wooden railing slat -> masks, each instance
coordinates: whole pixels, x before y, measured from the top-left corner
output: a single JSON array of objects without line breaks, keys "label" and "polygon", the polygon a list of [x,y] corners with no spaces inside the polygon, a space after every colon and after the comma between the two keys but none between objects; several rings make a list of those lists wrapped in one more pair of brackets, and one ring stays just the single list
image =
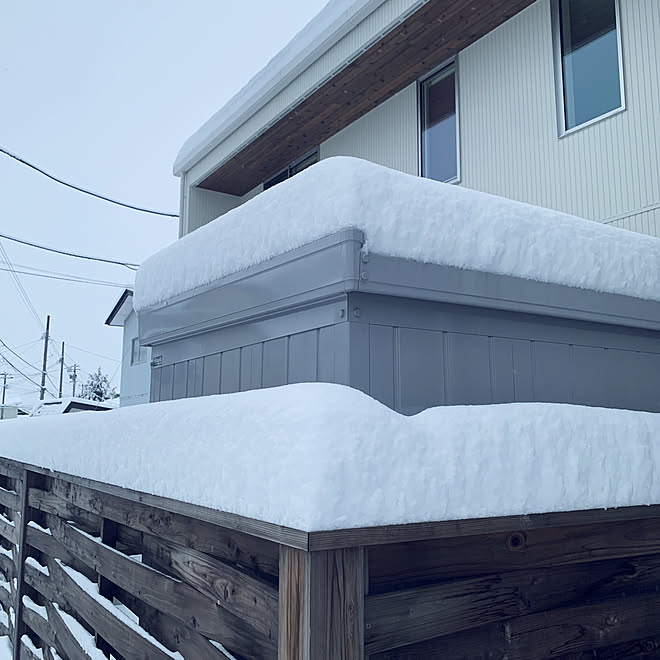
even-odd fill
[{"label": "wooden railing slat", "polygon": [[8,490],[4,488],[0,487],[0,505],[1,505],[15,512],[19,510],[20,506],[20,499],[18,495],[14,492]]},{"label": "wooden railing slat", "polygon": [[209,523],[159,509],[115,496],[97,492],[85,487],[53,479],[53,492],[33,491],[30,495],[30,505],[41,510],[66,518],[72,505],[139,531],[148,533],[229,561],[266,575],[276,576],[278,569],[278,547],[275,543],[223,528]]},{"label": "wooden railing slat", "polygon": [[567,606],[584,598],[601,599],[636,590],[653,589],[660,583],[660,554],[591,563],[587,571],[583,565],[575,564],[560,567],[532,569],[458,580],[433,585],[369,596],[365,600],[365,615],[366,627],[365,640],[367,653],[374,653],[481,626],[486,624]]},{"label": "wooden railing slat", "polygon": [[277,591],[270,586],[260,585],[255,581],[249,594],[257,600],[250,608],[245,598],[239,601],[220,601],[220,593],[213,600],[188,584],[168,577],[105,546],[81,533],[49,513],[47,521],[54,537],[72,555],[128,592],[138,597],[151,606],[180,620],[190,627],[207,636],[219,640],[240,652],[257,650],[260,658],[276,648],[277,622]]},{"label": "wooden railing slat", "polygon": [[124,656],[128,658],[143,657],[155,660],[171,660],[171,655],[166,653],[144,636],[139,634],[110,610],[102,605],[82,588],[54,561],[48,561],[49,577],[32,566],[26,565],[25,577],[28,584],[45,596],[50,603],[58,602],[69,608],[82,618]]}]

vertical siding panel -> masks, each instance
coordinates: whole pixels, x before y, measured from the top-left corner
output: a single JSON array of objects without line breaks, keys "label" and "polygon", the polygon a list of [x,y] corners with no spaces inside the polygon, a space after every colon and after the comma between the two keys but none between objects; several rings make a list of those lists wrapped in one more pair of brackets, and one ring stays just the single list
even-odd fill
[{"label": "vertical siding panel", "polygon": [[174,365],[168,365],[161,368],[160,401],[172,400],[173,396]]},{"label": "vertical siding panel", "polygon": [[288,337],[270,340],[263,343],[263,354],[262,383],[263,387],[271,387],[287,384],[287,352]]},{"label": "vertical siding panel", "polygon": [[351,322],[349,323],[350,341],[350,347],[349,351],[350,357],[350,386],[370,394],[370,328],[368,324]]},{"label": "vertical siding panel", "polygon": [[217,353],[204,357],[203,376],[203,395],[220,394],[220,382],[221,354]]},{"label": "vertical siding panel", "polygon": [[485,336],[451,333],[446,333],[447,369],[447,403],[451,405],[472,404],[485,404],[491,402],[491,380],[490,367],[489,338]]},{"label": "vertical siding panel", "polygon": [[161,374],[161,368],[157,367],[151,367],[150,390],[150,402],[156,402],[161,400],[160,394]]},{"label": "vertical siding panel", "polygon": [[289,340],[288,363],[288,383],[315,382],[318,380],[317,370],[318,356],[318,335],[317,330],[312,330],[292,335]]},{"label": "vertical siding panel", "polygon": [[238,392],[240,388],[240,356],[241,350],[239,348],[223,352],[221,363],[221,377],[220,394]]},{"label": "vertical siding panel", "polygon": [[620,0],[620,6],[626,110],[558,139],[557,127],[550,0],[540,0],[459,54],[459,69],[462,185],[601,221],[620,217],[613,224],[657,236],[660,232],[658,213],[640,210],[660,204],[660,111],[660,3],[656,0]]},{"label": "vertical siding panel", "polygon": [[369,341],[370,363],[369,367],[370,395],[393,409],[395,402],[394,393],[395,372],[394,357],[395,350],[394,341],[394,328],[389,326],[369,325]]},{"label": "vertical siding panel", "polygon": [[175,399],[185,398],[187,393],[188,363],[187,361],[177,363],[174,365],[173,388],[172,398]]}]

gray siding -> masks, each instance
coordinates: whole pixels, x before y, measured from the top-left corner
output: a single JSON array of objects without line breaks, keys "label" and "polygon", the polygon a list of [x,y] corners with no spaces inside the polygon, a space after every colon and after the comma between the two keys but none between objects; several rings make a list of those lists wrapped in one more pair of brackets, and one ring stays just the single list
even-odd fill
[{"label": "gray siding", "polygon": [[150,364],[151,348],[147,348],[147,358],[144,362],[137,364],[131,364],[132,352],[132,340],[138,337],[138,325],[136,313],[132,310],[124,324],[123,332],[121,374],[120,385],[120,405],[124,406],[145,403],[150,401]]},{"label": "gray siding", "polygon": [[550,0],[539,1],[461,53],[459,57],[459,77],[462,184],[468,187],[558,210],[660,237],[660,78],[660,3],[656,0],[621,0],[620,7],[626,106],[624,111],[559,138],[557,126]]},{"label": "gray siding", "polygon": [[418,157],[417,84],[412,84],[319,146],[321,159],[333,156],[354,156],[414,175],[418,174]]}]

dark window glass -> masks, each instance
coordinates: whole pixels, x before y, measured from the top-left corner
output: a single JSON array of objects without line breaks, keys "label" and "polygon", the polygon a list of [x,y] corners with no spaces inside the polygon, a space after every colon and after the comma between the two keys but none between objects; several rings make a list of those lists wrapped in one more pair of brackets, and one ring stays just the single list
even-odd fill
[{"label": "dark window glass", "polygon": [[621,107],[621,89],[615,0],[559,0],[559,10],[565,120],[565,129],[570,129]]},{"label": "dark window glass", "polygon": [[319,161],[319,155],[317,150],[311,154],[295,162],[284,170],[264,183],[264,190],[266,190],[297,174],[312,165]]},{"label": "dark window glass", "polygon": [[422,158],[423,176],[440,181],[449,181],[454,180],[458,177],[457,144],[457,125],[455,71],[452,67],[443,71],[422,83]]}]

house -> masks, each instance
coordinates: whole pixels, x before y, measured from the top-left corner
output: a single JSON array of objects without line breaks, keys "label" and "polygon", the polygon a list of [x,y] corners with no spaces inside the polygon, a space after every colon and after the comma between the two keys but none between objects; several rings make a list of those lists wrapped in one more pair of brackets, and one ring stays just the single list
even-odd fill
[{"label": "house", "polygon": [[[660,119],[654,99],[660,98],[660,81],[654,73],[660,54],[660,5],[654,0],[510,0],[495,4],[463,1],[361,0],[333,1],[225,107],[184,144],[174,164],[181,186],[180,242],[164,251],[160,268],[140,268],[136,282],[191,284],[147,303],[136,297],[141,344],[153,347],[150,399],[155,401],[318,380],[350,385],[409,415],[431,406],[529,401],[548,401],[660,411],[660,284],[657,273],[657,241],[641,234],[660,237]],[[296,242],[265,263],[249,262],[212,280],[192,281],[189,276],[208,246],[208,268],[223,249],[233,262],[237,249],[230,236],[211,238],[206,226],[223,227],[223,215],[233,209],[231,227],[250,228],[238,221],[243,209],[267,217],[276,207],[292,218],[304,205],[310,221],[318,209],[280,197],[271,209],[279,189],[303,199],[316,170],[332,174],[331,157],[354,156],[391,169],[381,173],[395,187],[412,188],[387,172],[450,183],[446,190],[495,194],[513,201],[504,213],[524,225],[530,214],[543,214],[550,234],[554,229],[546,210],[520,210],[522,201],[639,233],[616,232],[639,245],[646,261],[649,287],[644,294],[560,281],[561,267],[538,287],[533,276],[439,260],[437,269],[414,263],[415,256],[362,250],[368,237],[357,225],[366,208],[341,217],[354,219],[353,230]],[[566,233],[555,245],[555,256],[575,256],[578,271],[615,272],[621,281],[636,283],[640,269],[625,246],[615,267],[600,242],[612,234],[591,222],[580,225],[593,241],[581,245],[594,259],[581,261],[570,228],[557,216]],[[343,188],[327,183],[337,199],[349,190],[379,185],[379,175],[355,165],[356,179],[341,178]],[[473,247],[496,230],[487,221],[470,240]],[[275,238],[292,234],[285,220]],[[254,244],[239,248],[252,254]]]},{"label": "house", "polygon": [[660,114],[657,110],[660,91],[660,4],[655,0],[503,0],[497,3],[439,0],[338,0],[332,2],[223,108],[186,142],[176,161],[174,171],[181,179],[180,236],[188,233],[320,159],[336,155],[356,156],[413,174],[430,177],[660,237]]},{"label": "house", "polygon": [[88,411],[105,411],[114,409],[116,406],[110,401],[101,402],[77,397],[66,397],[47,401],[41,401],[33,407],[30,413],[30,417],[38,417]]},{"label": "house", "polygon": [[133,308],[133,291],[125,288],[105,322],[109,326],[123,328],[122,358],[120,388],[120,406],[132,405],[149,402],[150,370],[151,349],[145,346],[141,346],[139,340],[137,318]]}]

